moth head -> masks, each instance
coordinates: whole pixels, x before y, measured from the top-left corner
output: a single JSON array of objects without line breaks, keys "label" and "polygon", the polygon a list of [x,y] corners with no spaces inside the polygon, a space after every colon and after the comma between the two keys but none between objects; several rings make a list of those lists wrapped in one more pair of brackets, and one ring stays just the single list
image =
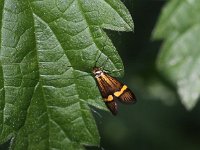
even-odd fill
[{"label": "moth head", "polygon": [[92,73],[96,76],[94,77],[98,77],[102,75],[103,73],[103,72],[100,68],[96,67],[94,67],[92,71]]}]

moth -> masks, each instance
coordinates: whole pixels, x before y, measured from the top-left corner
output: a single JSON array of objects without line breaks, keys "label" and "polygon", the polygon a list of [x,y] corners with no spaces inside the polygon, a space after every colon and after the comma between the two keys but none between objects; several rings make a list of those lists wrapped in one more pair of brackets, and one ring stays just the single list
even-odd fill
[{"label": "moth", "polygon": [[98,87],[105,103],[108,108],[112,113],[113,115],[117,115],[118,109],[118,107],[116,101],[118,100],[123,103],[128,103],[126,104],[135,103],[136,101],[136,97],[132,91],[125,85],[119,81],[115,78],[111,76],[104,71],[100,68],[98,67],[94,67],[92,71],[97,82]]}]

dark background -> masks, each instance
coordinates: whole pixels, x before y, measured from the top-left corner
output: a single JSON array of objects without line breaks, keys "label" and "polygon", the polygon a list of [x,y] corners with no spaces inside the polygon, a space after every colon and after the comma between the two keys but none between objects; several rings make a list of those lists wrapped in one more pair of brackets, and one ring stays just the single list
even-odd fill
[{"label": "dark background", "polygon": [[[182,104],[176,92],[176,88],[156,70],[156,59],[163,41],[155,41],[151,38],[153,30],[163,7],[167,1],[161,0],[125,0],[124,2],[131,13],[135,26],[134,33],[119,32],[110,34],[113,41],[123,60],[125,68],[125,75],[122,81],[129,85],[136,95],[138,100],[136,104],[130,106],[130,105],[119,104],[119,113],[115,118],[110,113],[98,111],[103,116],[99,117],[96,113],[95,115],[101,137],[101,147],[96,149],[109,150],[200,150],[200,115],[199,102],[192,111],[187,111]],[[153,83],[158,83],[163,86],[154,87]],[[148,88],[152,91],[149,95]],[[162,91],[158,87],[162,88],[165,87]],[[89,148],[93,150],[96,148]]]},{"label": "dark background", "polygon": [[[138,101],[135,105],[127,105],[119,104],[119,114],[115,117],[107,112],[96,110],[99,113],[94,113],[101,138],[101,146],[98,148],[91,147],[87,150],[200,150],[200,113],[199,104],[190,112],[185,109],[176,93],[175,87],[170,83],[156,70],[155,63],[162,41],[153,41],[151,36],[157,20],[163,6],[165,5],[166,1],[162,0],[125,0],[123,1],[131,13],[135,26],[134,32],[108,32],[123,60],[125,68],[125,76],[122,80],[129,85],[129,87],[133,90],[137,97]],[[0,150],[4,150],[8,148],[8,143],[0,146]],[[155,87],[155,82],[162,86]]]}]

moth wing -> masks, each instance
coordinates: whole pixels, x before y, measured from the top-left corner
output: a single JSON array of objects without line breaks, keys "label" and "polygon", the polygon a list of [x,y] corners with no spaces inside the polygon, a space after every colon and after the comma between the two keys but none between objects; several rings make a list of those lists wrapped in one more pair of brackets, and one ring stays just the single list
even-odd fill
[{"label": "moth wing", "polygon": [[135,103],[136,101],[136,97],[134,93],[128,88],[127,89],[123,91],[123,92],[118,98],[120,102],[129,104],[130,103]]},{"label": "moth wing", "polygon": [[105,103],[108,108],[112,113],[113,115],[117,115],[118,109],[118,108],[117,104],[115,100],[107,102],[105,102]]},{"label": "moth wing", "polygon": [[121,84],[118,80],[111,76],[105,73],[103,75],[98,78],[96,78],[96,79],[98,83],[97,85],[98,85],[100,92],[103,98],[107,98],[109,95],[113,95],[114,92],[120,90],[122,88],[123,84]]},{"label": "moth wing", "polygon": [[[120,102],[125,103],[135,103],[136,101],[136,97],[134,93],[125,85],[113,77],[108,75],[109,74],[105,74],[106,78],[107,77],[111,84],[110,83],[111,87],[112,91],[113,89],[112,93],[117,97]],[[116,96],[115,93],[118,93]]]},{"label": "moth wing", "polygon": [[[105,103],[110,111],[111,111],[113,115],[116,115],[118,111],[118,109],[116,101],[118,99],[120,102],[125,103],[132,103],[136,102],[136,98],[132,91],[125,85],[123,84],[113,77],[105,73],[104,74],[97,78],[96,77],[97,84],[99,88],[101,94],[105,101]],[[108,101],[110,95],[112,98],[109,100]]]}]

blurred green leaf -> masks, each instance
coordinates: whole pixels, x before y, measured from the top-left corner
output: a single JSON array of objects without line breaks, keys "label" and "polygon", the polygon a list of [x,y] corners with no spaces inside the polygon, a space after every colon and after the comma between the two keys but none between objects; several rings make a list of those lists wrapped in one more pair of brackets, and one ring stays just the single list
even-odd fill
[{"label": "blurred green leaf", "polygon": [[175,0],[170,0],[164,8],[161,15],[154,32],[153,37],[156,39],[164,39],[164,43],[161,49],[157,62],[158,69],[177,87],[177,90],[182,102],[188,110],[192,109],[198,101],[200,93],[200,72],[199,68],[200,62],[200,53],[199,49],[200,45],[200,17],[199,13],[200,9],[200,4],[198,0],[181,0],[183,1]]},{"label": "blurred green leaf", "polygon": [[[102,109],[106,109],[95,83],[94,78],[89,75],[96,62],[96,59],[100,56],[97,63],[98,66],[108,58],[105,69],[110,70],[123,69],[122,62],[111,41],[102,28],[120,31],[131,31],[133,28],[133,23],[130,14],[121,1],[117,0],[41,0],[43,1],[33,0],[26,1],[18,0],[0,0],[0,16],[1,44],[0,51],[1,57],[0,74],[1,78],[0,83],[1,88],[0,93],[0,144],[12,138],[11,147],[16,150],[27,149],[84,149],[83,145],[99,146],[99,136],[95,122],[89,108],[88,103]],[[115,75],[118,76],[122,75],[123,71]]]}]

